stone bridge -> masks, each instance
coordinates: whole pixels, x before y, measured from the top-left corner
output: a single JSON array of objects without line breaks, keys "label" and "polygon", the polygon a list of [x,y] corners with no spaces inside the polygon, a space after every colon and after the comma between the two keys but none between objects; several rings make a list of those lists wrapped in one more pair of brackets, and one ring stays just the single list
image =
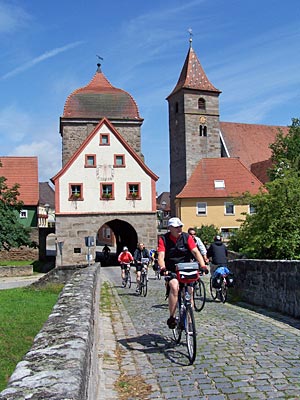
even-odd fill
[{"label": "stone bridge", "polygon": [[[135,294],[135,288],[127,289],[120,288],[120,272],[118,267],[102,267],[95,265],[88,268],[53,270],[42,279],[58,280],[66,283],[60,297],[47,322],[37,336],[31,349],[17,366],[6,389],[0,393],[0,399],[12,400],[25,399],[89,400],[112,399],[202,399],[210,400],[231,399],[300,399],[300,320],[260,306],[259,299],[274,307],[286,303],[292,314],[297,314],[297,304],[292,306],[292,295],[284,292],[296,288],[289,281],[288,274],[294,280],[299,274],[298,263],[290,263],[290,267],[272,263],[266,264],[260,269],[255,263],[249,268],[245,267],[245,260],[241,260],[239,270],[237,260],[231,266],[237,278],[237,286],[231,294],[231,301],[224,304],[212,301],[208,292],[206,305],[200,313],[196,313],[197,337],[197,357],[194,365],[189,365],[185,344],[175,346],[171,333],[166,324],[168,310],[164,295],[163,281],[154,279],[153,272],[149,278],[149,293],[147,297],[140,297]],[[109,295],[110,300],[104,308],[103,287]],[[244,302],[242,293],[251,297],[253,305]],[[269,280],[270,289],[263,278],[254,274],[264,274]],[[208,287],[208,275],[204,279]],[[279,303],[277,298],[283,297]]]}]

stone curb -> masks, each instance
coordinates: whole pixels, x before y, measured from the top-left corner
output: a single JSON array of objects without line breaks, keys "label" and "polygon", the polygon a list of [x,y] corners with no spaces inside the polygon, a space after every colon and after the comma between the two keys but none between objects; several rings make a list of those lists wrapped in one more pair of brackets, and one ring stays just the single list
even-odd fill
[{"label": "stone curb", "polygon": [[[100,279],[100,287],[104,282],[108,282],[112,291],[114,307],[112,318],[106,313],[100,312],[100,319],[101,323],[99,345],[99,357],[100,379],[99,392],[97,400],[116,400],[119,398],[114,386],[120,375],[120,369],[128,375],[135,376],[140,376],[144,380],[146,384],[151,385],[152,391],[147,398],[152,399],[165,399],[157,382],[153,377],[155,376],[153,368],[148,358],[143,352],[143,345],[136,344],[134,349],[126,348],[125,343],[132,337],[138,337],[137,333],[129,316],[116,290],[110,280],[105,276],[105,272],[101,268]],[[119,365],[116,359],[115,352],[118,346],[121,351],[121,365]]]}]

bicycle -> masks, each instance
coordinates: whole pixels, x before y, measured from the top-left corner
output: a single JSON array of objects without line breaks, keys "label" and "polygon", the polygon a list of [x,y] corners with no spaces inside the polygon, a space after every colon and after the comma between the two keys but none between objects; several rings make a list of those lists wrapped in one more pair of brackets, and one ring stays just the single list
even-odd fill
[{"label": "bicycle", "polygon": [[173,334],[176,344],[180,343],[183,330],[185,333],[189,360],[191,365],[195,361],[197,344],[196,337],[196,328],[192,304],[191,291],[189,284],[196,282],[199,278],[199,274],[198,263],[194,262],[189,263],[180,263],[176,265],[176,273],[169,272],[167,277],[164,279],[169,280],[173,277],[178,279],[179,283],[179,289],[176,316],[177,325],[173,330]]},{"label": "bicycle", "polygon": [[138,293],[141,297],[142,294],[145,298],[146,297],[148,289],[148,267],[149,259],[147,258],[143,258],[141,259],[142,267],[141,274],[138,289]]},{"label": "bicycle", "polygon": [[131,288],[131,272],[130,274],[131,264],[129,263],[127,264],[123,264],[126,265],[125,272],[125,277],[123,281],[122,280],[122,285],[125,289],[126,285],[128,288]]},{"label": "bicycle", "polygon": [[193,297],[194,307],[195,311],[200,312],[204,307],[206,300],[206,290],[205,285],[202,279],[200,278],[202,277],[204,272],[200,270],[199,273],[199,278],[193,285]]},{"label": "bicycle", "polygon": [[161,278],[160,269],[160,265],[159,267],[158,263],[156,259],[154,262],[153,268],[155,275],[155,279],[160,280]]},{"label": "bicycle", "polygon": [[[227,286],[226,277],[225,275],[221,275],[218,279],[218,280],[217,284],[214,277],[210,277],[210,291],[212,299],[215,301],[219,298],[219,300],[223,303],[225,303],[227,299]],[[218,287],[215,286],[219,285],[218,286]]]}]

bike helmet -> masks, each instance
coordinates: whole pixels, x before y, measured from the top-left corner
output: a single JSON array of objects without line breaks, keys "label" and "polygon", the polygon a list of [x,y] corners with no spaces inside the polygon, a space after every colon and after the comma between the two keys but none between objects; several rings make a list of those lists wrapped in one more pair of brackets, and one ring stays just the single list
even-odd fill
[{"label": "bike helmet", "polygon": [[128,251],[128,247],[124,246],[123,249],[123,251]]}]

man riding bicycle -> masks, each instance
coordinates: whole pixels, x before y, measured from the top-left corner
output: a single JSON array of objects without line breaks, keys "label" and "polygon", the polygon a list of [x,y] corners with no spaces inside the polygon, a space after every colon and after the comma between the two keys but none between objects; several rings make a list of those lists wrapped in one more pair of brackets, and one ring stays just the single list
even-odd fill
[{"label": "man riding bicycle", "polygon": [[143,243],[139,243],[136,250],[135,251],[133,256],[134,258],[136,269],[136,278],[137,286],[136,290],[138,293],[140,282],[142,269],[145,264],[142,263],[142,259],[144,258],[148,258],[149,261],[150,255],[149,257],[149,252],[145,247]]},{"label": "man riding bicycle", "polygon": [[[168,232],[160,237],[158,243],[158,263],[161,270],[161,274],[164,274],[166,271],[175,272],[176,264],[183,262],[190,262],[193,257],[199,264],[201,269],[207,273],[209,273],[202,256],[197,247],[197,245],[190,234],[182,231],[183,224],[178,217],[173,217],[169,219],[168,224],[169,232]],[[178,297],[179,283],[177,279],[172,276],[169,282],[170,293],[168,297],[170,318],[167,321],[168,327],[173,330],[176,326],[176,321],[175,317]]]}]

